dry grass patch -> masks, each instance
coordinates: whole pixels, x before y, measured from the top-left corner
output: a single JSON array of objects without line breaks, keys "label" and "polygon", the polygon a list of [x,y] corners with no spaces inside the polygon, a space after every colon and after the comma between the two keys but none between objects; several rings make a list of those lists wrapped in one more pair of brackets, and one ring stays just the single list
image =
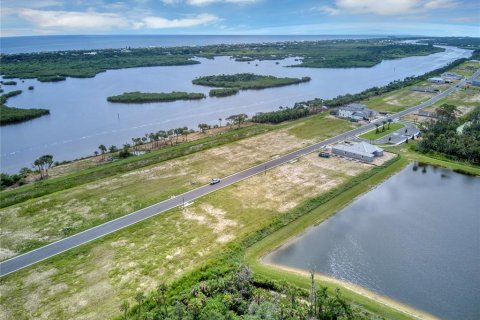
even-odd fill
[{"label": "dry grass patch", "polygon": [[130,227],[46,261],[8,276],[1,280],[2,290],[1,304],[7,317],[16,319],[41,318],[105,319],[119,313],[118,307],[123,299],[132,299],[137,290],[147,291],[155,288],[159,282],[168,282],[198,265],[214,253],[220,251],[228,242],[242,237],[262,227],[278,214],[296,206],[306,199],[330,189],[356,174],[368,169],[370,165],[336,158],[322,159],[313,153],[295,161],[269,170],[266,175],[258,175],[201,198],[182,210],[178,208]]},{"label": "dry grass patch", "polygon": [[[274,156],[294,151],[326,135],[331,135],[334,131],[331,127],[350,123],[340,120],[335,121],[321,117],[313,117],[301,123],[292,125],[296,128],[305,126],[309,129],[314,126],[321,126],[316,132],[315,139],[305,140],[290,131],[292,126],[267,133],[158,164],[49,195],[28,201],[9,207],[0,209],[0,218],[2,222],[2,232],[0,236],[1,249],[9,255],[21,253],[134,211],[207,183],[213,177],[223,177],[270,159]],[[344,127],[339,126],[339,132]]]}]

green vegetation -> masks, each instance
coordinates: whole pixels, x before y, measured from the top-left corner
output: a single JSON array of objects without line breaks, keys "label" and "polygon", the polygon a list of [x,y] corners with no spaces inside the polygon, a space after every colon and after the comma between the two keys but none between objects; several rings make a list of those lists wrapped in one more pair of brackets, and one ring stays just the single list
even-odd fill
[{"label": "green vegetation", "polygon": [[200,283],[189,283],[185,280],[176,282],[170,286],[161,283],[155,291],[147,297],[142,293],[138,293],[135,297],[137,304],[131,309],[128,302],[124,302],[120,308],[124,313],[123,320],[129,315],[141,318],[150,317],[157,319],[175,319],[224,320],[247,319],[252,320],[259,319],[316,319],[320,320],[343,319],[368,319],[369,317],[358,308],[346,302],[338,290],[333,294],[325,287],[318,287],[313,281],[310,292],[285,283],[280,283],[255,276],[247,266],[239,266],[235,269],[229,270],[219,268],[202,272],[204,276]]},{"label": "green vegetation", "polygon": [[358,137],[360,138],[368,140],[375,140],[380,138],[386,135],[396,131],[404,127],[404,125],[400,123],[388,123],[388,124],[386,128],[384,124],[382,129],[377,128],[374,130],[372,130],[361,135]]},{"label": "green vegetation", "polygon": [[45,109],[34,109],[36,108],[29,109],[25,109],[5,106],[8,98],[21,94],[23,90],[16,90],[0,95],[0,125],[5,125],[17,123],[30,120],[44,115],[49,114],[49,110]]},{"label": "green vegetation", "polygon": [[194,79],[192,82],[194,84],[213,87],[221,87],[245,90],[250,89],[264,89],[266,88],[283,86],[301,83],[310,81],[310,77],[296,78],[280,78],[272,76],[257,75],[250,73],[239,73],[241,74],[228,75],[224,75],[205,76]]},{"label": "green vegetation", "polygon": [[258,123],[280,123],[289,120],[293,120],[301,118],[306,116],[309,114],[309,110],[301,105],[297,107],[291,108],[286,107],[281,109],[277,111],[267,112],[261,112],[252,117],[251,121]]},{"label": "green vegetation", "polygon": [[15,85],[18,83],[15,81],[1,81],[0,83],[4,85]]},{"label": "green vegetation", "polygon": [[211,89],[209,92],[209,96],[214,97],[224,97],[234,95],[238,93],[240,89],[236,88],[222,88],[220,89]]},{"label": "green vegetation", "polygon": [[1,105],[5,104],[8,99],[8,98],[16,96],[21,94],[22,92],[22,90],[14,90],[16,91],[11,91],[1,95],[0,98],[0,103]]},{"label": "green vegetation", "polygon": [[108,102],[123,103],[140,103],[163,102],[167,102],[179,100],[196,100],[205,98],[205,94],[201,93],[174,92],[166,93],[143,93],[138,91],[136,92],[127,92],[120,95],[107,97]]},{"label": "green vegetation", "polygon": [[[456,116],[457,109],[455,105],[444,104],[437,109],[438,119],[429,121],[421,127],[422,138],[417,144],[418,150],[423,153],[439,153],[456,160],[465,160],[473,164],[480,165],[480,107],[478,106],[470,113],[466,117],[458,119]],[[464,124],[462,131],[457,129]]]},{"label": "green vegetation", "polygon": [[347,40],[250,44],[210,45],[212,46],[126,49],[106,49],[93,52],[87,51],[72,51],[17,54],[1,55],[0,60],[0,74],[12,78],[36,78],[40,81],[61,81],[68,77],[93,77],[98,73],[113,69],[156,66],[183,65],[196,64],[200,62],[191,59],[195,57],[234,56],[238,61],[255,59],[266,60],[284,59],[290,57],[303,57],[302,62],[295,66],[308,67],[367,67],[375,65],[385,59],[393,59],[415,55],[426,55],[442,51],[443,49],[431,46],[403,44],[382,40],[374,39],[372,40]]}]

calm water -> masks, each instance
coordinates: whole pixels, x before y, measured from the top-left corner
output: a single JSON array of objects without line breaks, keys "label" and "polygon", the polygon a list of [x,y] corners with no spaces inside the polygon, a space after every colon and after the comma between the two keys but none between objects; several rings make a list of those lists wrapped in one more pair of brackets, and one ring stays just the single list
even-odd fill
[{"label": "calm water", "polygon": [[373,190],[357,199],[352,204],[321,224],[311,228],[298,238],[287,244],[267,258],[276,263],[303,269],[312,269],[339,279],[351,282],[446,319],[480,319],[480,209],[480,178],[463,175],[447,170],[431,167],[420,167],[415,171],[412,164]]},{"label": "calm water", "polygon": [[[1,168],[3,172],[14,172],[23,167],[30,167],[33,160],[44,154],[52,154],[58,161],[78,158],[93,153],[99,144],[118,145],[129,142],[132,137],[142,136],[146,133],[160,130],[186,126],[196,129],[199,123],[217,124],[219,119],[238,113],[245,113],[252,115],[260,111],[272,111],[281,106],[292,106],[295,102],[319,97],[332,98],[341,94],[359,92],[373,86],[381,86],[408,76],[419,75],[444,65],[458,58],[470,56],[472,51],[450,47],[444,52],[422,57],[414,57],[385,61],[371,68],[325,69],[311,68],[289,68],[283,67],[296,63],[293,58],[281,61],[277,66],[276,61],[248,62],[236,62],[226,57],[219,57],[213,60],[200,59],[201,65],[157,67],[113,70],[98,74],[95,78],[83,79],[70,78],[65,81],[54,83],[41,83],[35,80],[26,80],[8,90],[23,89],[24,93],[8,100],[8,105],[23,108],[46,108],[51,110],[51,115],[20,124],[1,127]],[[165,92],[174,91],[203,92],[208,95],[209,88],[194,85],[190,82],[197,76],[241,72],[249,72],[286,77],[310,76],[312,80],[308,83],[271,89],[242,91],[238,95],[222,98],[208,98],[197,101],[181,101],[166,103],[138,104],[115,104],[106,102],[106,97],[128,91]],[[27,90],[28,85],[34,85],[35,91]]]},{"label": "calm water", "polygon": [[357,35],[260,35],[255,36],[237,35],[128,35],[90,35],[66,36],[56,35],[54,36],[36,36],[14,37],[4,37],[0,38],[0,52],[5,53],[21,53],[30,52],[53,51],[112,48],[163,46],[161,47],[184,46],[196,46],[220,44],[249,43],[275,42],[288,41],[308,41],[342,39],[354,39],[377,38],[381,36]]}]

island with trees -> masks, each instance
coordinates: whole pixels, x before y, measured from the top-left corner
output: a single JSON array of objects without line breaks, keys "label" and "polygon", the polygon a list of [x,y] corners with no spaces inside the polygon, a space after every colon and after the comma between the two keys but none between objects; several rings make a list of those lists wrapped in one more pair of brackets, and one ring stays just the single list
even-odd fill
[{"label": "island with trees", "polygon": [[209,92],[209,96],[212,97],[222,97],[231,96],[236,94],[240,91],[239,90],[238,88],[221,88],[219,89],[211,89]]},{"label": "island with trees", "polygon": [[[224,74],[220,75],[216,75],[199,77],[193,80],[192,83],[198,85],[214,87],[219,87],[227,89],[239,90],[256,89],[254,90],[297,84],[310,81],[310,77],[294,78],[280,78],[272,76],[258,75],[250,73],[238,73],[240,74],[226,75]],[[224,95],[220,95],[216,91],[216,96],[226,96]],[[209,94],[212,95],[212,90]]]},{"label": "island with trees", "polygon": [[107,101],[115,103],[143,103],[164,102],[168,102],[180,100],[195,100],[204,99],[206,96],[202,93],[198,93],[176,92],[175,91],[168,93],[146,93],[135,91],[137,92],[126,92],[120,95],[112,96],[108,97]]},{"label": "island with trees", "polygon": [[50,113],[50,111],[46,109],[39,109],[35,108],[29,109],[24,109],[20,108],[10,107],[6,105],[8,98],[21,94],[23,90],[16,90],[0,95],[0,126],[18,123],[29,120],[46,115]]},{"label": "island with trees", "polygon": [[0,55],[0,73],[6,78],[18,78],[22,79],[33,78],[43,82],[50,81],[62,81],[69,77],[83,78],[92,77],[99,73],[108,70],[141,67],[183,65],[199,64],[197,57],[212,58],[216,56],[230,56],[239,61],[266,60],[280,60],[293,57],[300,57],[294,67],[336,68],[363,67],[370,67],[379,63],[383,60],[423,55],[444,51],[444,49],[430,44],[422,45],[402,43],[393,39],[366,39],[362,40],[346,40],[290,42],[243,44],[228,44],[188,47],[190,46],[176,47],[106,49],[93,51],[79,50],[32,53],[6,54]]}]

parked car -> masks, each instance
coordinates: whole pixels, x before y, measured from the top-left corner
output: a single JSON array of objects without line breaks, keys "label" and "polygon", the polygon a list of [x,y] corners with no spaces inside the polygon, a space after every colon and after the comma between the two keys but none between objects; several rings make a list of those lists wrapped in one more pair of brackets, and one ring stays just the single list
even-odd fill
[{"label": "parked car", "polygon": [[213,178],[210,183],[210,185],[214,185],[215,184],[220,183],[221,180],[217,178]]}]

